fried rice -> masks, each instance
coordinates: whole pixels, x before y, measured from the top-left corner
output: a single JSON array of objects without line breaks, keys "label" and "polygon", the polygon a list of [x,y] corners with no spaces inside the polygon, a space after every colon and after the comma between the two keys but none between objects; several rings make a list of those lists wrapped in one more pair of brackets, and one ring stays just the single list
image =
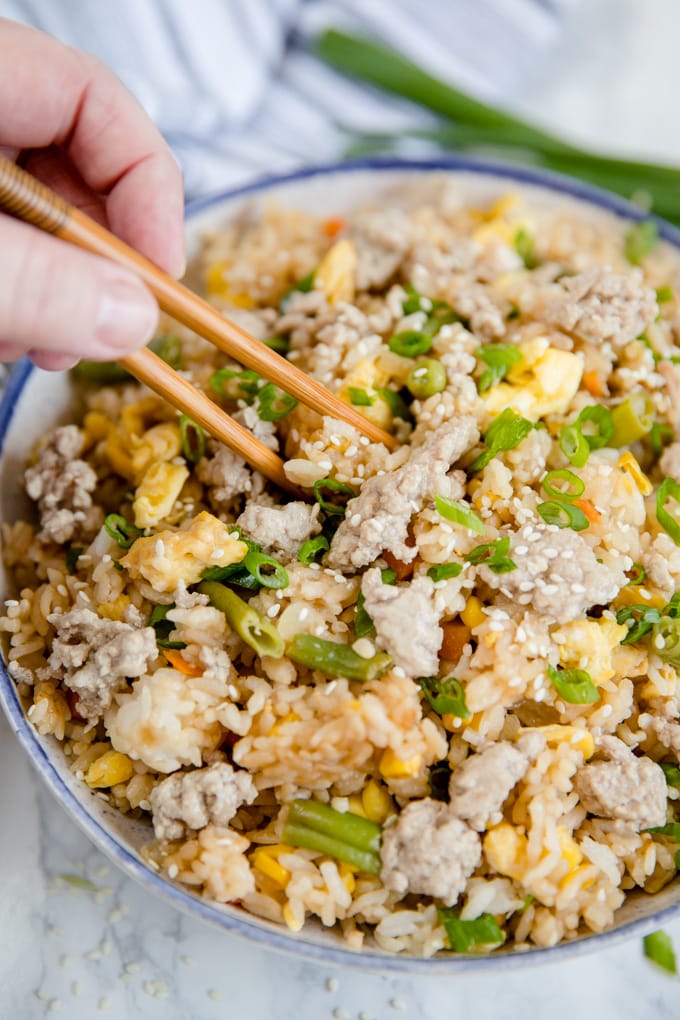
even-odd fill
[{"label": "fried rice", "polygon": [[77,778],[125,814],[150,820],[146,859],[169,878],[203,895],[299,931],[313,918],[358,949],[367,944],[416,955],[545,946],[608,928],[630,890],[653,894],[675,878],[680,831],[676,809],[680,779],[680,443],[676,441],[680,388],[680,258],[643,226],[571,204],[547,203],[521,191],[474,203],[461,182],[447,177],[379,196],[374,204],[328,219],[270,204],[205,237],[192,276],[215,306],[400,439],[395,452],[289,399],[176,323],[164,323],[160,353],[286,460],[286,474],[310,499],[293,501],[135,381],[79,372],[81,413],[44,437],[24,475],[35,517],[2,524],[4,559],[17,590],[0,621],[8,667],[37,732],[57,738]]}]

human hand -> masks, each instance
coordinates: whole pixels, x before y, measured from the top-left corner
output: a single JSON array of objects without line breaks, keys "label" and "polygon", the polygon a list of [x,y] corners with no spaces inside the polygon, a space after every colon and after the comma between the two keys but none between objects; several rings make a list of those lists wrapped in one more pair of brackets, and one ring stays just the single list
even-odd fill
[{"label": "human hand", "polygon": [[[65,46],[43,33],[0,18],[0,151],[12,158],[19,158],[26,169],[173,275],[181,275],[184,264],[182,179],[180,169],[156,128],[113,73],[96,59]],[[111,262],[78,249],[31,226],[0,213],[0,360],[11,361],[27,353],[38,367],[63,370],[81,358],[115,360],[150,340],[157,324],[158,308],[152,295],[138,279]]]}]

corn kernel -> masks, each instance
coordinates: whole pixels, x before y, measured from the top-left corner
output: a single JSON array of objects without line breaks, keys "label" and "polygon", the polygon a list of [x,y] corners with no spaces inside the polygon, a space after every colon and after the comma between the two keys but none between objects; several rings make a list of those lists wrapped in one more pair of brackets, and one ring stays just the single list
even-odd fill
[{"label": "corn kernel", "polygon": [[371,779],[364,788],[361,795],[361,799],[365,815],[368,819],[381,825],[394,810],[393,802],[391,797],[388,792],[373,779]]},{"label": "corn kernel", "polygon": [[122,593],[115,598],[117,599],[104,603],[97,604],[97,611],[99,615],[107,619],[119,621],[123,619],[123,615],[130,604],[130,597]]},{"label": "corn kernel", "polygon": [[465,625],[471,628],[476,627],[485,622],[487,618],[482,609],[483,604],[477,596],[470,596],[467,601],[463,610],[460,614],[461,619]]},{"label": "corn kernel", "polygon": [[250,859],[253,866],[273,880],[280,888],[285,888],[290,878],[290,872],[280,864],[276,858],[276,854],[271,851],[275,848],[267,847],[258,847],[252,854]]},{"label": "corn kernel", "polygon": [[565,826],[557,826],[558,837],[563,858],[571,871],[576,869],[583,859],[583,854],[568,830]]},{"label": "corn kernel", "polygon": [[643,585],[627,585],[621,588],[612,605],[615,610],[629,605],[634,605],[643,604],[652,608],[663,609],[668,601],[666,597],[655,588],[645,582]]},{"label": "corn kernel", "polygon": [[112,749],[106,752],[90,765],[85,775],[85,781],[91,788],[108,788],[129,780],[134,773],[133,763],[127,755]]},{"label": "corn kernel", "polygon": [[585,760],[589,759],[594,754],[595,746],[593,736],[589,731],[573,726],[567,725],[553,724],[531,728],[531,731],[541,733],[549,744],[557,744],[566,742],[582,752]]},{"label": "corn kernel", "polygon": [[625,451],[620,457],[617,463],[617,466],[628,473],[633,480],[640,493],[645,497],[651,493],[653,489],[653,485],[649,479],[642,471],[638,462],[634,456],[630,451]]},{"label": "corn kernel", "polygon": [[367,817],[364,807],[362,799],[360,795],[352,795],[347,798],[348,802],[348,809],[351,813],[356,814],[362,817]]},{"label": "corn kernel", "polygon": [[145,473],[137,489],[133,503],[135,525],[139,528],[145,528],[159,523],[169,514],[189,474],[186,465],[161,462],[152,464]]},{"label": "corn kernel", "polygon": [[382,755],[379,766],[380,772],[385,778],[398,779],[410,778],[418,773],[422,760],[422,756],[417,754],[406,760],[399,759],[391,748],[387,748]]}]

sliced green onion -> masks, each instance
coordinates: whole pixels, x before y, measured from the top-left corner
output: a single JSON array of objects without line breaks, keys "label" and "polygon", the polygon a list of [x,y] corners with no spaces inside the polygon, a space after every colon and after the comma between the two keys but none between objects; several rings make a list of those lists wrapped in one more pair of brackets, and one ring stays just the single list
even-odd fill
[{"label": "sliced green onion", "polygon": [[462,572],[463,567],[461,563],[452,562],[450,563],[438,564],[434,565],[427,570],[427,575],[436,582],[456,577]]},{"label": "sliced green onion", "polygon": [[509,344],[495,343],[489,343],[478,348],[476,354],[488,367],[479,378],[478,389],[480,395],[504,379],[512,366],[522,360],[522,353],[514,346]]},{"label": "sliced green onion", "polygon": [[379,853],[382,833],[381,827],[376,823],[350,812],[340,813],[327,805],[316,801],[298,799],[291,802],[283,825],[281,838],[284,843],[324,853],[335,859],[344,861],[366,872],[376,875],[380,872],[381,862]]},{"label": "sliced green onion", "polygon": [[670,443],[673,439],[674,433],[672,428],[669,424],[655,422],[652,426],[649,435],[651,449],[652,453],[656,459],[660,458],[663,452],[664,447]]},{"label": "sliced green onion", "polygon": [[262,586],[260,582],[244,567],[242,562],[223,567],[216,566],[205,568],[201,574],[201,579],[208,581],[216,581],[225,584],[236,586],[251,591],[256,592],[260,590]]},{"label": "sliced green onion", "polygon": [[348,500],[332,502],[323,493],[337,493],[340,497],[345,496],[350,499],[356,496],[356,492],[349,485],[342,483],[330,478],[324,478],[316,481],[313,486],[314,495],[321,508],[326,514],[333,515],[344,515],[346,511],[346,504]]},{"label": "sliced green onion", "polygon": [[[588,406],[582,409],[577,418],[575,423],[585,438],[591,450],[599,449],[608,445],[613,433],[614,427],[611,411],[602,404]],[[594,430],[589,427],[594,426]]]},{"label": "sliced green onion", "polygon": [[639,265],[647,255],[655,249],[658,243],[659,233],[657,223],[650,220],[640,222],[632,226],[626,233],[624,237],[624,252],[627,259],[632,265]]},{"label": "sliced green onion", "polygon": [[74,574],[77,570],[78,561],[85,549],[81,546],[71,546],[66,555],[66,569],[69,574]]},{"label": "sliced green onion", "polygon": [[263,342],[266,346],[283,356],[284,356],[290,351],[290,341],[286,337],[276,336],[271,336],[271,337],[264,339]]},{"label": "sliced green onion", "polygon": [[104,527],[109,536],[115,540],[121,548],[129,549],[136,540],[143,532],[125,519],[122,515],[114,513],[107,515],[104,521]]},{"label": "sliced green onion", "polygon": [[530,270],[535,268],[540,264],[538,258],[536,257],[533,237],[522,227],[515,236],[514,241],[514,247],[521,258],[526,268]]},{"label": "sliced green onion", "polygon": [[676,592],[671,598],[664,608],[663,611],[663,615],[675,619],[680,617],[680,592]]},{"label": "sliced green onion", "polygon": [[435,359],[425,358],[416,362],[414,368],[409,372],[406,382],[408,388],[415,398],[424,399],[443,391],[447,384],[447,373],[441,362]]},{"label": "sliced green onion", "polygon": [[398,418],[411,423],[414,419],[406,403],[399,393],[388,388],[378,388],[375,392],[387,403],[391,413],[394,418]]},{"label": "sliced green onion", "polygon": [[656,499],[656,515],[659,523],[673,540],[676,545],[680,545],[680,523],[675,515],[668,507],[673,502],[676,506],[675,514],[680,513],[680,484],[672,478],[668,477],[663,480],[657,492]]},{"label": "sliced green onion", "polygon": [[198,591],[207,596],[213,606],[223,612],[229,625],[258,655],[276,658],[282,657],[284,650],[284,642],[278,631],[270,621],[229,589],[219,582],[203,580],[198,586]]},{"label": "sliced green onion", "polygon": [[658,304],[668,303],[674,300],[674,293],[672,287],[666,285],[656,289],[656,299]]},{"label": "sliced green onion", "polygon": [[[429,299],[423,297],[417,290],[412,283],[408,282],[405,286],[406,296],[402,303],[402,310],[405,315],[410,315],[420,311],[428,311],[430,304]],[[426,307],[422,306],[425,301]]]},{"label": "sliced green onion", "polygon": [[565,501],[552,500],[538,504],[537,511],[546,524],[554,525],[560,528],[569,527],[576,531],[586,530],[590,523],[585,513],[579,508]]},{"label": "sliced green onion", "polygon": [[360,681],[376,679],[389,669],[393,662],[387,653],[377,653],[369,658],[362,657],[347,644],[327,640],[307,634],[297,634],[292,639],[287,650],[287,656],[295,662],[312,670],[318,671],[326,675]]},{"label": "sliced green onion", "polygon": [[642,438],[649,433],[654,423],[655,408],[653,402],[649,396],[641,391],[638,391],[612,409],[613,431],[610,440],[610,445],[617,448],[628,445]]},{"label": "sliced green onion", "polygon": [[437,335],[443,326],[455,322],[461,321],[460,317],[457,313],[447,302],[438,300],[433,300],[431,309],[425,322],[422,327],[422,332],[429,336],[433,337]]},{"label": "sliced green onion", "polygon": [[358,638],[364,637],[375,632],[375,628],[372,620],[365,608],[365,598],[361,590],[357,598],[354,626],[355,636]]},{"label": "sliced green onion", "polygon": [[198,463],[205,454],[206,444],[206,438],[205,433],[201,426],[196,423],[183,413],[179,418],[179,423],[183,455],[190,463],[194,464]]},{"label": "sliced green onion", "polygon": [[508,555],[511,539],[507,536],[492,542],[477,546],[465,555],[465,560],[473,564],[483,564],[488,567],[495,573],[500,574],[510,572],[516,568],[516,564]]},{"label": "sliced green onion", "polygon": [[680,787],[680,768],[676,763],[661,762],[660,765],[664,773],[666,779],[667,785],[674,787]]},{"label": "sliced green onion", "polygon": [[249,403],[253,402],[264,382],[260,374],[251,369],[237,370],[222,368],[213,373],[209,381],[211,387],[217,395],[230,400],[244,399]]},{"label": "sliced green onion", "polygon": [[616,616],[616,623],[621,625],[630,623],[628,632],[620,643],[624,645],[635,643],[651,631],[654,625],[660,621],[662,615],[658,609],[642,604],[626,606],[618,610]]},{"label": "sliced green onion", "polygon": [[249,550],[243,561],[243,565],[262,586],[271,589],[282,589],[287,587],[289,583],[288,573],[282,564],[275,559],[257,550]]},{"label": "sliced green onion", "polygon": [[462,920],[458,909],[437,907],[437,911],[440,922],[444,927],[451,950],[461,953],[468,953],[480,949],[488,950],[503,945],[506,936],[493,915],[485,913],[473,920]]},{"label": "sliced green onion", "polygon": [[470,718],[470,713],[466,703],[465,691],[460,681],[453,676],[440,681],[434,677],[427,677],[418,679],[418,683],[432,708],[438,715],[450,714],[465,719]]},{"label": "sliced green onion", "polygon": [[561,433],[559,442],[560,448],[572,465],[578,467],[583,467],[586,463],[590,454],[590,447],[585,437],[578,426],[575,425],[565,426]]},{"label": "sliced green onion", "polygon": [[484,533],[484,525],[481,519],[467,505],[437,494],[435,497],[435,506],[438,513],[443,517],[455,523],[460,524],[467,528],[473,532],[480,535]]},{"label": "sliced green onion", "polygon": [[154,629],[158,646],[162,648],[181,650],[186,647],[186,643],[179,641],[169,641],[169,634],[175,629],[175,624],[171,621],[167,619],[167,615],[170,610],[175,608],[175,603],[165,605],[156,605],[153,610],[148,621],[148,625]]},{"label": "sliced green onion", "polygon": [[571,704],[591,704],[600,700],[600,694],[587,671],[579,669],[558,670],[549,664],[547,670],[549,678],[559,696],[565,701]]},{"label": "sliced green onion", "polygon": [[385,568],[381,570],[381,580],[383,584],[392,585],[396,585],[397,581],[397,575],[395,570],[391,568]]},{"label": "sliced green onion", "polygon": [[[635,339],[650,351],[655,364],[662,360],[660,355],[649,339],[645,334],[642,334]],[[670,358],[671,362],[677,363],[674,358]]]},{"label": "sliced green onion", "polygon": [[643,950],[645,957],[672,975],[677,975],[677,965],[672,937],[663,930],[656,930],[643,938]]},{"label": "sliced green onion", "polygon": [[298,561],[307,565],[316,561],[319,554],[329,549],[329,543],[327,538],[323,535],[318,535],[313,538],[306,540],[302,545],[298,553]]},{"label": "sliced green onion", "polygon": [[348,389],[348,393],[352,404],[356,406],[369,406],[373,405],[375,401],[375,397],[371,395],[364,389],[350,386]]},{"label": "sliced green onion", "polygon": [[295,292],[308,293],[314,288],[315,270],[312,270],[287,290],[283,294],[279,302],[279,307],[282,312],[286,311],[290,303],[292,297]]},{"label": "sliced green onion", "polygon": [[649,828],[646,831],[654,835],[666,836],[671,839],[676,843],[680,845],[680,822],[668,822],[663,825]]},{"label": "sliced green onion", "polygon": [[634,562],[631,568],[626,573],[627,581],[629,586],[638,586],[643,584],[646,578],[646,571],[640,562]]},{"label": "sliced green onion", "polygon": [[257,410],[258,416],[262,421],[273,422],[278,421],[291,412],[297,405],[297,399],[279,388],[274,383],[268,382],[258,392]]},{"label": "sliced green onion", "polygon": [[585,492],[585,484],[582,479],[567,469],[550,470],[544,477],[541,483],[543,489],[549,497],[562,501],[569,501],[579,498]]},{"label": "sliced green onion", "polygon": [[503,411],[489,426],[484,436],[484,444],[488,448],[474,460],[469,469],[472,472],[476,472],[484,468],[497,454],[513,449],[518,446],[534,427],[529,420],[517,414],[513,410],[508,408]]},{"label": "sliced green onion", "polygon": [[182,348],[181,341],[177,334],[173,333],[169,333],[153,339],[149,344],[149,349],[170,366],[175,369],[179,369],[182,365]]},{"label": "sliced green onion", "polygon": [[667,616],[662,616],[660,620],[653,624],[651,643],[653,650],[665,661],[676,667],[680,666],[680,619]]},{"label": "sliced green onion", "polygon": [[445,758],[433,764],[430,768],[428,774],[428,785],[431,798],[443,802],[449,802],[449,786],[452,770],[449,761]]},{"label": "sliced green onion", "polygon": [[432,346],[432,338],[423,332],[414,330],[405,330],[393,335],[388,342],[388,347],[392,352],[404,357],[416,357],[428,353]]}]

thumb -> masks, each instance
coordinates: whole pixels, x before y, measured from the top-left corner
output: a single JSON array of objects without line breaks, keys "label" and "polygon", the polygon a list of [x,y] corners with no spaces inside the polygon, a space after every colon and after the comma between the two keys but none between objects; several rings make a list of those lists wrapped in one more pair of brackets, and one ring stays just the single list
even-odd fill
[{"label": "thumb", "polygon": [[19,221],[0,215],[0,327],[0,357],[10,360],[28,352],[35,362],[47,368],[61,367],[80,358],[114,360],[143,345],[152,337],[158,321],[158,307],[152,295],[140,281],[113,263],[85,252]]}]

